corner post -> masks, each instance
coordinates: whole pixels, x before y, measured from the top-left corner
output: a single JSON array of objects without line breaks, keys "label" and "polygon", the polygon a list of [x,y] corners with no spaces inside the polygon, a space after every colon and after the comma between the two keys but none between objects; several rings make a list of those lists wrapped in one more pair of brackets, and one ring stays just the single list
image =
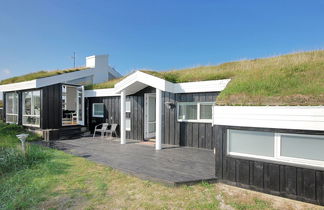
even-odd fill
[{"label": "corner post", "polygon": [[161,146],[162,138],[161,140],[162,136],[162,91],[158,89],[156,89],[156,146],[155,144],[156,148],[154,149],[159,150],[163,149],[162,148]]},{"label": "corner post", "polygon": [[126,106],[126,92],[127,91],[123,90],[121,92],[121,104],[120,102],[121,106],[121,110],[120,127],[120,136],[121,144],[126,144],[126,130],[125,126],[126,120],[126,114],[125,110]]}]

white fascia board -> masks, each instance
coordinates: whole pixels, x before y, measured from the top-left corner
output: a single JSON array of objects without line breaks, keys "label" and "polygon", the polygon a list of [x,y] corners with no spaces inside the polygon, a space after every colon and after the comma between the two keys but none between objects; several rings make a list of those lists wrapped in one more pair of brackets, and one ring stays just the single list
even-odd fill
[{"label": "white fascia board", "polygon": [[90,76],[94,74],[93,68],[89,68],[89,69],[82,70],[73,72],[67,73],[62,74],[49,77],[41,78],[37,79],[36,82],[36,87],[38,88],[55,84],[60,83],[65,83],[68,81],[84,77]]},{"label": "white fascia board", "polygon": [[227,85],[230,81],[230,79],[225,79],[221,80],[217,80],[203,81],[194,82],[178,83],[174,83],[174,93],[185,93],[204,92],[218,92],[224,90]]},{"label": "white fascia board", "polygon": [[120,96],[120,94],[116,94],[115,88],[107,88],[105,89],[101,89],[89,90],[85,90],[85,97],[97,97],[114,96]]},{"label": "white fascia board", "polygon": [[0,85],[0,91],[2,92],[15,91],[19,90],[32,89],[37,87],[37,85],[35,84],[37,84],[36,80],[31,80],[29,81],[21,82],[8,84],[2,85]]},{"label": "white fascia board", "polygon": [[213,106],[213,125],[220,125],[235,126],[250,127],[275,128],[282,129],[313,130],[317,130],[324,131],[324,106]]},{"label": "white fascia board", "polygon": [[148,74],[138,71],[135,72],[116,84],[115,85],[116,93],[120,93],[123,90],[135,83],[138,82],[145,84],[145,85],[153,87],[163,91],[173,92],[173,83],[169,82],[165,80]]}]

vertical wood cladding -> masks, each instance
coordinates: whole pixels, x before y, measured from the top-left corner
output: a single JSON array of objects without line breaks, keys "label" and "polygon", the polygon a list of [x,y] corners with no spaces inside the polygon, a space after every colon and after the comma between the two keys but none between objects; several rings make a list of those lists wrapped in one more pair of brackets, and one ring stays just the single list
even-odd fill
[{"label": "vertical wood cladding", "polygon": [[61,84],[54,84],[56,85],[47,86],[41,89],[41,128],[44,129],[58,129],[62,127],[62,89]]},{"label": "vertical wood cladding", "polygon": [[213,136],[216,134],[213,130],[213,126],[209,123],[178,122],[177,119],[177,108],[169,109],[165,102],[172,103],[176,105],[177,102],[215,102],[218,92],[204,93],[193,93],[175,94],[167,92],[163,92],[162,101],[164,105],[162,116],[162,132],[164,135],[162,139],[162,144],[170,144],[184,146],[201,148],[212,149],[214,148],[214,140]]},{"label": "vertical wood cladding", "polygon": [[215,156],[215,173],[219,180],[225,183],[259,191],[272,194],[317,204],[324,205],[324,171],[286,165],[284,163],[280,164],[270,163],[262,161],[249,160],[231,157],[226,155],[226,132],[227,128],[277,132],[295,133],[314,134],[320,134],[324,135],[324,132],[318,132],[276,129],[247,128],[237,127],[214,126],[216,155]]},{"label": "vertical wood cladding", "polygon": [[[95,97],[87,99],[88,103],[88,112],[87,117],[88,115],[89,130],[93,131],[95,126],[103,122],[116,123],[120,125],[120,96],[114,96],[112,97]],[[131,105],[131,111],[126,113],[126,118],[131,118],[131,130],[126,132],[126,139],[144,140],[144,93],[155,93],[155,88],[148,87],[132,95],[127,96],[126,99],[130,101]],[[104,103],[104,118],[92,117],[92,103]]]},{"label": "vertical wood cladding", "polygon": [[[199,123],[177,122],[177,108],[169,109],[165,102],[170,102],[174,104],[178,102],[215,102],[218,93],[214,92],[210,93],[175,94],[167,92],[163,92],[162,97],[163,108],[162,109],[162,143],[176,145],[193,147],[211,149],[215,148],[213,136],[216,134],[212,127],[211,123]],[[89,127],[92,132],[94,126],[103,122],[120,123],[120,97],[116,96],[117,97],[95,97],[87,99],[88,103],[88,117]],[[126,131],[126,138],[129,139],[144,140],[144,93],[155,93],[155,89],[151,87],[148,87],[132,95],[127,96],[126,99],[130,101],[131,105],[131,112],[126,113],[126,118],[131,118],[131,131]],[[92,117],[92,103],[105,103],[105,113],[103,118]]]}]

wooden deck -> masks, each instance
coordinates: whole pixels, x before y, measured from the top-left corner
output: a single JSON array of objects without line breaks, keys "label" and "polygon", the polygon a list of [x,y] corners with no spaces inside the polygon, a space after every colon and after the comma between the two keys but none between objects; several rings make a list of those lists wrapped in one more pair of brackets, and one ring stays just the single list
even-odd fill
[{"label": "wooden deck", "polygon": [[127,140],[127,145],[122,145],[119,143],[119,139],[113,140],[109,140],[105,139],[84,137],[79,139],[55,141],[51,142],[50,146],[78,156],[83,157],[95,162],[107,165],[111,167],[146,180],[160,182],[169,185],[191,184],[203,181],[213,182],[216,181],[215,174],[215,160],[213,151],[209,150],[185,147],[180,147],[169,145],[162,145],[163,150],[157,151],[155,150],[153,145],[142,144],[137,141]]}]

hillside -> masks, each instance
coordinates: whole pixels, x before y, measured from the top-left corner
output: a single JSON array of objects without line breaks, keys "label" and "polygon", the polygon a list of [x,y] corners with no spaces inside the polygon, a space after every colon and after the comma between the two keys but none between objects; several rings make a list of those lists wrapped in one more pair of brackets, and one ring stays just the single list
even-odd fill
[{"label": "hillside", "polygon": [[73,68],[61,70],[45,71],[40,71],[27,74],[20,76],[10,78],[0,81],[0,85],[8,84],[13,83],[28,81],[41,78],[53,76],[61,74],[68,73],[76,71],[79,71],[84,70],[89,68],[87,67],[76,67],[78,68]]}]

